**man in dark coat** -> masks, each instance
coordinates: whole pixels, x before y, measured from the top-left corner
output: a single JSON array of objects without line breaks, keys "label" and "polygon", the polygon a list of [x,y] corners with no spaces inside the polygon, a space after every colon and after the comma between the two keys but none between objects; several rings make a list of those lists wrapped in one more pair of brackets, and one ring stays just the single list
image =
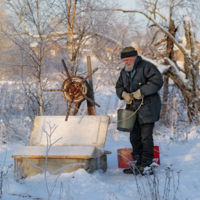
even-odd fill
[{"label": "man in dark coat", "polygon": [[[154,123],[159,120],[161,107],[161,103],[160,98],[158,92],[161,88],[163,84],[162,76],[156,66],[149,62],[142,59],[140,55],[139,57],[134,47],[127,47],[122,50],[121,54],[121,58],[125,62],[125,67],[121,70],[120,75],[116,84],[116,93],[120,100],[126,100],[126,109],[136,111],[138,108],[136,121],[133,128],[130,133],[130,141],[133,149],[132,153],[133,160],[136,161],[135,169],[132,167],[124,170],[123,172],[127,174],[137,174],[138,172],[143,173],[145,167],[150,166],[154,157],[154,153],[153,134]],[[142,106],[139,108],[140,104]]]}]

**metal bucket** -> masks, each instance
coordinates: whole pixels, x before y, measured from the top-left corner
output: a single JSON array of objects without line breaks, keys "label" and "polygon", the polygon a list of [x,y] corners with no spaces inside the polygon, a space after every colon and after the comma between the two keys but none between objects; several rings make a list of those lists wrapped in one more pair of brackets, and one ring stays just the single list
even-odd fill
[{"label": "metal bucket", "polygon": [[117,123],[117,129],[120,131],[126,132],[130,132],[132,130],[135,123],[136,117],[137,115],[138,114],[133,111],[124,109],[118,109],[117,112],[118,116]]}]

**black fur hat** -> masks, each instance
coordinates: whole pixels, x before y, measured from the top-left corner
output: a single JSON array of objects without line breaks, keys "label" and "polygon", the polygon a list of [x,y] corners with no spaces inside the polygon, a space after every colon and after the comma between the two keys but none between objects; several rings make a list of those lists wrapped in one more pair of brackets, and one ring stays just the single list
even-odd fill
[{"label": "black fur hat", "polygon": [[122,50],[121,55],[121,59],[128,57],[137,56],[138,54],[137,53],[137,49],[136,51],[134,47],[128,46],[130,47],[126,47]]}]

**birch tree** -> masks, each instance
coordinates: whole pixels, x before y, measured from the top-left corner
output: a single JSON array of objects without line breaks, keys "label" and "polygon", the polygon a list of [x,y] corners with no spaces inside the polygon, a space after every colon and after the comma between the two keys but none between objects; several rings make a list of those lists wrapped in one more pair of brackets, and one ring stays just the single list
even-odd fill
[{"label": "birch tree", "polygon": [[[4,20],[7,26],[4,33],[18,48],[15,65],[21,66],[21,72],[17,72],[21,73],[23,86],[28,99],[29,99],[37,105],[34,111],[34,115],[43,115],[43,103],[42,82],[44,78],[42,74],[46,68],[45,59],[46,52],[48,48],[46,38],[48,37],[52,30],[50,26],[52,21],[51,17],[53,13],[51,11],[45,1],[39,1],[37,0],[33,1],[23,0],[19,1],[15,1],[3,0],[4,5],[5,5],[12,15],[12,20]],[[37,89],[34,89],[36,85]]]},{"label": "birch tree", "polygon": [[97,37],[97,33],[99,33],[99,30],[103,30],[106,25],[112,21],[113,17],[113,12],[104,12],[100,13],[90,12],[91,8],[95,9],[100,7],[111,8],[115,6],[115,4],[110,4],[104,0],[95,0],[97,1],[91,0],[84,1],[70,0],[58,0],[54,5],[56,9],[59,9],[62,14],[55,19],[54,20],[58,22],[61,21],[59,25],[57,30],[61,30],[57,34],[60,38],[68,36],[66,41],[68,46],[70,50],[70,63],[69,63],[71,70],[71,75],[75,75],[78,70],[78,61],[83,58],[84,50],[92,47],[93,39]]},{"label": "birch tree", "polygon": [[[94,7],[105,7],[105,2],[100,0],[96,1],[58,0],[57,1],[51,0],[42,0],[44,1],[34,0],[31,1],[27,0],[12,1],[8,0],[1,0],[13,16],[12,20],[4,21],[8,28],[4,30],[4,33],[12,42],[18,46],[19,51],[17,51],[18,56],[16,56],[17,64],[20,67],[23,85],[28,99],[36,105],[37,105],[34,109],[34,115],[43,115],[45,106],[43,99],[43,93],[42,91],[45,86],[44,79],[50,69],[51,62],[48,62],[47,52],[50,48],[48,44],[50,40],[62,42],[63,46],[66,51],[64,57],[67,61],[68,66],[71,70],[71,75],[75,75],[77,72],[79,63],[83,55],[83,51],[87,46],[88,41],[91,41],[91,38],[96,37],[93,31],[109,22],[113,12],[105,12],[100,15],[89,11],[89,8]],[[24,78],[29,75],[29,82]],[[37,91],[32,87],[37,85]],[[61,63],[56,65],[63,68]],[[68,61],[68,54],[70,59]]]},{"label": "birch tree", "polygon": [[7,51],[5,50],[11,47],[11,43],[9,39],[5,36],[4,32],[5,26],[4,19],[9,19],[10,17],[9,13],[7,12],[6,12],[5,8],[2,4],[0,1],[0,59],[1,73],[0,80],[4,80],[6,76],[10,72],[6,69],[8,69],[6,66],[6,60],[9,59],[10,61],[11,57],[8,57],[5,52]]}]

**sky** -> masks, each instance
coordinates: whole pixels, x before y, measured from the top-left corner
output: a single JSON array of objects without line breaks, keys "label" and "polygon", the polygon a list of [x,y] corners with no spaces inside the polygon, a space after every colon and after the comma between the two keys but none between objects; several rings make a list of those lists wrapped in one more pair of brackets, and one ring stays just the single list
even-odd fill
[{"label": "sky", "polygon": [[134,0],[121,0],[121,3],[124,9],[134,9],[134,5],[135,6]]}]

